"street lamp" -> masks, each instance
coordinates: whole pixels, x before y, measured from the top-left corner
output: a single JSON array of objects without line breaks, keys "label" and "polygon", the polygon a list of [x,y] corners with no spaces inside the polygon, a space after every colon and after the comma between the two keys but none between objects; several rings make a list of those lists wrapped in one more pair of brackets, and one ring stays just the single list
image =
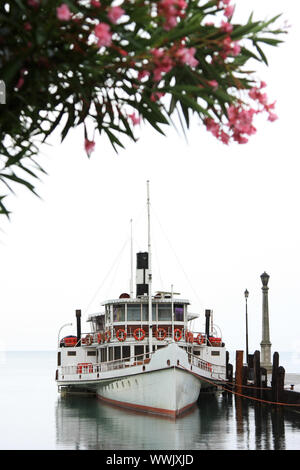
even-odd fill
[{"label": "street lamp", "polygon": [[59,330],[58,335],[58,349],[60,345],[59,343],[60,333],[63,328],[67,326],[72,326],[72,323],[68,323],[63,325],[62,325]]},{"label": "street lamp", "polygon": [[246,305],[246,359],[248,365],[248,316],[247,305],[247,301],[249,294],[248,290],[246,289],[244,293]]}]

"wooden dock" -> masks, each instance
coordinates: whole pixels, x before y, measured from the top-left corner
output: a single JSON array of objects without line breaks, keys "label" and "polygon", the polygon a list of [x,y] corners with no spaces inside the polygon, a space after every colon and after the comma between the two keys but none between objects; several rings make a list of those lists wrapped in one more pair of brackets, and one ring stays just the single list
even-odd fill
[{"label": "wooden dock", "polygon": [[275,352],[273,355],[272,374],[268,373],[260,364],[260,351],[248,355],[248,364],[243,364],[243,351],[239,350],[236,353],[235,375],[233,377],[233,366],[229,362],[229,354],[227,360],[227,378],[228,382],[224,388],[223,395],[233,394],[240,397],[254,400],[261,403],[269,404],[276,407],[286,406],[290,409],[298,410],[300,413],[300,392],[295,389],[295,385],[289,379],[289,384],[285,386],[285,369],[279,365],[279,353]]}]

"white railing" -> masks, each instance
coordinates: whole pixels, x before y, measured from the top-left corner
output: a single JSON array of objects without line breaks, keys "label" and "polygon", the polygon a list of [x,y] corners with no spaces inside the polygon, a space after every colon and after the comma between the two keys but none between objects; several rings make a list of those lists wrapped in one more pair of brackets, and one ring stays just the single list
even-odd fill
[{"label": "white railing", "polygon": [[122,359],[115,360],[101,363],[79,363],[75,365],[61,366],[60,375],[78,375],[96,373],[105,372],[110,370],[114,370],[139,365],[144,365],[150,362],[150,356],[149,352],[144,354],[138,355]]},{"label": "white railing", "polygon": [[221,379],[222,378],[224,378],[224,374],[226,374],[226,366],[225,366],[218,364],[214,364],[204,360],[190,353],[188,353],[188,359],[191,365],[193,365],[201,369],[209,372]]}]

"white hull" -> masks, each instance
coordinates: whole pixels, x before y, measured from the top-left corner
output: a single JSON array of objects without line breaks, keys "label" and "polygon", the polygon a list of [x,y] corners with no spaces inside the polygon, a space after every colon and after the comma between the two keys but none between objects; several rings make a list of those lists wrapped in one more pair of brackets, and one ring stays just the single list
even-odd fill
[{"label": "white hull", "polygon": [[86,387],[96,392],[99,398],[111,404],[141,411],[160,414],[175,417],[190,407],[197,401],[202,386],[206,387],[213,384],[217,380],[226,378],[217,371],[205,370],[190,362],[187,353],[174,342],[155,352],[149,363],[141,365],[133,365],[112,370],[102,369],[100,373],[93,372],[80,375],[80,381],[78,375],[64,375],[62,380],[58,379],[58,385],[63,386],[69,385],[74,389],[82,387]]},{"label": "white hull", "polygon": [[165,415],[175,417],[196,403],[200,393],[201,383],[199,379],[183,370],[173,367],[169,367],[171,368],[158,370],[132,376],[127,376],[108,384],[101,384],[97,385],[97,393],[98,397],[109,403],[123,407],[141,411]]}]

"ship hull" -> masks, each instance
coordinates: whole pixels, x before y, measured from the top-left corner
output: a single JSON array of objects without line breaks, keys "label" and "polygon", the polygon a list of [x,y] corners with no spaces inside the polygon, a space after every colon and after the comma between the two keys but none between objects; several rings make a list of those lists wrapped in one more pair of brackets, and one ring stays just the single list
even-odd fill
[{"label": "ship hull", "polygon": [[97,385],[97,396],[104,401],[114,405],[143,412],[165,415],[166,416],[175,417],[181,414],[197,402],[201,387],[201,383],[199,379],[185,371],[174,366],[167,368],[158,370],[150,371],[146,373],[126,376],[109,383],[101,383]]}]

